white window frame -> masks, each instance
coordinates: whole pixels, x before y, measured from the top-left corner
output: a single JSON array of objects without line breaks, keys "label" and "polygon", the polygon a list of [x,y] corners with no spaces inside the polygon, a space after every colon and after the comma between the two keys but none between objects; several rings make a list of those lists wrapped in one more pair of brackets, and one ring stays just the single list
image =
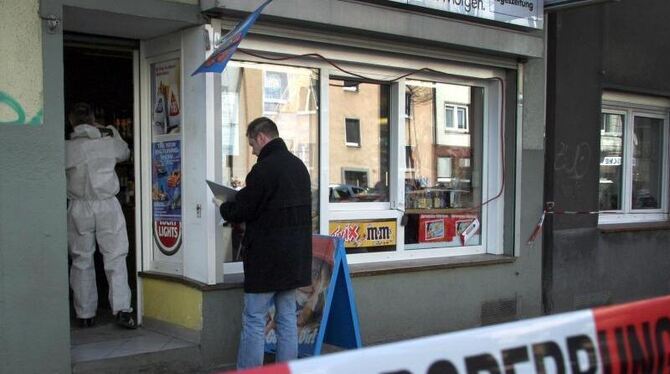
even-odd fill
[{"label": "white window frame", "polygon": [[[442,247],[411,250],[404,245],[404,232],[401,220],[404,210],[405,145],[406,141],[404,125],[405,118],[405,78],[390,84],[390,135],[389,202],[329,203],[329,126],[329,78],[342,78],[344,74],[327,63],[308,59],[296,59],[290,65],[301,67],[319,69],[319,155],[319,208],[320,216],[319,229],[321,234],[328,234],[330,221],[377,220],[395,220],[398,231],[396,237],[396,251],[354,254],[346,255],[350,264],[361,263],[449,257],[484,253],[498,255],[503,255],[503,227],[508,226],[504,219],[504,194],[481,209],[481,245],[464,247]],[[408,69],[419,69],[429,65],[454,75],[439,82],[484,87],[484,124],[482,179],[482,201],[497,195],[500,190],[502,167],[500,143],[502,95],[500,80],[506,80],[505,68],[521,68],[517,65],[493,65],[487,66],[455,63],[445,60],[441,63],[421,56],[409,57],[401,54],[394,56],[372,50],[353,52],[348,48],[336,46],[322,45],[315,51],[327,56],[339,56],[339,66],[345,69],[355,71],[359,74],[379,79],[400,75]],[[302,46],[250,35],[244,41],[244,48],[261,52],[271,52],[280,47],[287,54],[299,55],[304,50]],[[224,264],[224,274],[242,273],[241,262]],[[434,75],[416,74],[412,79],[435,82]],[[244,61],[268,63],[260,58],[245,56]],[[518,120],[513,127],[519,141],[520,124]],[[512,224],[517,227],[520,221],[517,210]],[[371,65],[369,61],[378,61],[378,65]],[[523,86],[519,81],[519,93]]]},{"label": "white window frame", "polygon": [[[620,210],[603,211],[599,216],[598,223],[603,225],[629,223],[667,221],[668,217],[669,196],[668,192],[669,184],[668,161],[670,101],[664,101],[637,95],[604,93],[601,114],[616,114],[624,116],[622,169],[622,206]],[[662,140],[662,165],[660,178],[662,182],[661,195],[660,209],[632,209],[633,169],[633,153],[634,147],[633,140],[635,117],[655,118],[663,120],[661,132]]]},{"label": "white window frame", "polygon": [[267,76],[272,73],[283,74],[286,78],[287,85],[284,91],[286,93],[281,96],[284,97],[289,95],[288,88],[289,90],[288,83],[289,78],[288,73],[289,72],[277,70],[272,70],[268,69],[263,71],[262,89],[263,105],[262,110],[264,114],[277,114],[277,111],[266,111],[266,103],[278,104],[281,105],[285,104],[289,100],[282,98],[278,99],[274,98],[270,98],[266,97],[265,89],[267,80],[268,80]]},{"label": "white window frame", "polygon": [[[348,147],[360,148],[362,145],[362,138],[363,134],[361,130],[361,123],[360,119],[356,118],[347,117],[345,120],[344,133],[345,131],[345,145]],[[358,143],[354,142],[349,142],[348,139],[347,134],[348,136],[347,127],[347,121],[349,120],[356,121],[358,124],[358,133],[359,141]]]},{"label": "white window frame", "polygon": [[[469,133],[469,110],[468,106],[458,104],[454,103],[444,102],[445,122],[444,126],[445,132],[450,132]],[[464,122],[465,128],[458,128],[458,111],[463,109],[464,113]],[[449,127],[446,122],[447,114],[446,115],[447,108],[453,108],[452,121],[453,127]]]}]

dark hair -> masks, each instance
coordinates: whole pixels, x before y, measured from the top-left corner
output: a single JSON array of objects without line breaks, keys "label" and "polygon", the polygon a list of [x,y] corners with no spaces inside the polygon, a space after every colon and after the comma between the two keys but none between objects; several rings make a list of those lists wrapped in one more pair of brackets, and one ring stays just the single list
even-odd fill
[{"label": "dark hair", "polygon": [[69,116],[69,120],[72,126],[75,127],[82,124],[90,124],[92,125],[95,121],[95,117],[92,109],[90,105],[84,102],[80,102],[75,104],[70,112]]},{"label": "dark hair", "polygon": [[250,138],[256,138],[260,132],[272,139],[277,138],[279,134],[276,124],[270,119],[266,117],[259,117],[254,120],[249,124],[246,132],[246,136]]}]

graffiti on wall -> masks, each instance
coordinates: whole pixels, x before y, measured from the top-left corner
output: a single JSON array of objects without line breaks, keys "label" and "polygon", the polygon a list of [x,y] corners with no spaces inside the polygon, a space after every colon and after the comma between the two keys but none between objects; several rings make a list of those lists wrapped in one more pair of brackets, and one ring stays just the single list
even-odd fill
[{"label": "graffiti on wall", "polygon": [[554,169],[559,180],[559,188],[564,197],[574,200],[578,198],[591,183],[583,180],[587,173],[589,173],[592,159],[592,151],[590,145],[584,141],[575,146],[571,146],[561,141],[555,156],[554,165]]},{"label": "graffiti on wall", "polygon": [[20,102],[9,94],[0,90],[0,125],[26,125],[37,126],[42,124],[43,114],[42,110],[39,110],[32,118],[28,118],[26,112]]}]

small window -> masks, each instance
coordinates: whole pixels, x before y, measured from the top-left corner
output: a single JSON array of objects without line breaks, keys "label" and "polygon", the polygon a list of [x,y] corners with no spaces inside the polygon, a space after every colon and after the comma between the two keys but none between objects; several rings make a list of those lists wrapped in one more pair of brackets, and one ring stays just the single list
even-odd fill
[{"label": "small window", "polygon": [[360,83],[356,81],[349,81],[345,80],[344,82],[343,80],[343,89],[344,91],[353,92],[359,92],[359,85]]},{"label": "small window", "polygon": [[412,93],[410,92],[406,92],[405,95],[405,116],[409,118],[412,114]]},{"label": "small window", "polygon": [[[601,118],[599,197],[599,210],[604,213],[599,216],[599,223],[611,223],[668,220],[668,204],[667,200],[668,182],[667,162],[668,126],[667,108],[654,109],[649,105],[643,110],[637,109],[639,105],[628,105],[616,103],[617,105],[607,105],[603,110]],[[602,102],[607,102],[606,94]],[[635,96],[636,102],[641,100]]]},{"label": "small window", "polygon": [[451,182],[452,178],[452,157],[438,157],[437,174],[437,179],[438,183]]},{"label": "small window", "polygon": [[286,72],[266,71],[265,73],[264,88],[264,113],[279,113],[282,105],[286,103],[288,99],[288,77]]},{"label": "small window", "polygon": [[346,145],[352,147],[360,147],[361,140],[360,137],[360,122],[358,119],[354,119],[347,118],[345,121],[346,141]]},{"label": "small window", "polygon": [[450,104],[445,104],[445,128],[447,131],[468,132],[468,110],[467,106],[456,105]]},{"label": "small window", "polygon": [[414,168],[414,159],[413,150],[412,146],[406,144],[405,148],[406,168],[408,170],[413,170]]}]

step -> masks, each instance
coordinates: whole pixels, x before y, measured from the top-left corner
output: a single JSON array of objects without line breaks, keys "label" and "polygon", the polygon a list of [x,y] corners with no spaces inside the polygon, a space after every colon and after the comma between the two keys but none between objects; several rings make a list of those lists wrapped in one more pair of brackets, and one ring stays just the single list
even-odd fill
[{"label": "step", "polygon": [[135,330],[122,329],[111,322],[102,325],[86,328],[72,328],[71,333],[71,343],[72,373],[78,374],[137,373],[149,374],[154,373],[200,373],[201,363],[200,350],[197,344],[155,331],[141,327]]}]

